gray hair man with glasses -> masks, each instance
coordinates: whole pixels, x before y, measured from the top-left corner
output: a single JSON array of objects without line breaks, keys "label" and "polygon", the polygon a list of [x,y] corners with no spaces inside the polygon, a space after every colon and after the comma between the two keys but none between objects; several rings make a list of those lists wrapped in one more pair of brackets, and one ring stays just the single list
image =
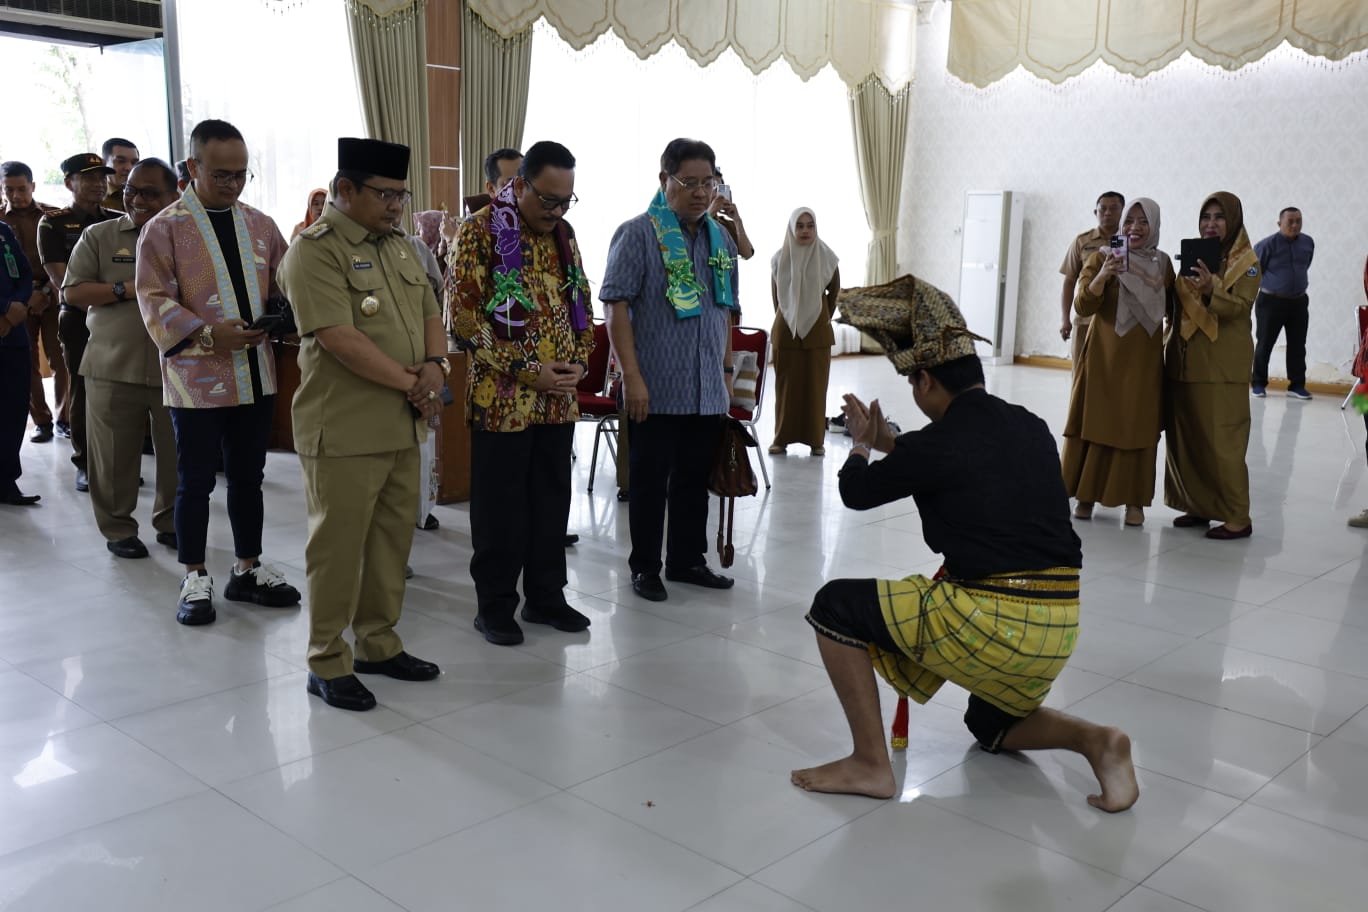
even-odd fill
[{"label": "gray hair man with glasses", "polygon": [[228,488],[227,504],[236,561],[224,590],[226,599],[273,607],[297,605],[301,595],[278,570],[260,561],[264,508],[261,488],[276,391],[275,358],[267,328],[269,298],[279,294],[275,274],[287,246],[273,219],[238,200],[251,177],[247,147],[239,130],[222,120],[205,120],[191,132],[189,166],[193,181],[179,200],[153,217],[143,228],[136,249],[136,290],[143,321],[159,351],[164,394],[176,433],[178,484],[174,516],[180,562],[187,567],[178,602],[177,621],[196,626],[214,622],[213,581],[205,567],[210,500],[221,453]]},{"label": "gray hair man with glasses", "polygon": [[631,442],[629,511],[632,545],[629,561],[634,592],[645,599],[662,602],[668,596],[660,577],[663,547],[665,579],[712,589],[729,589],[735,581],[707,567],[708,473],[724,415],[729,411],[731,376],[731,316],[738,308],[735,241],[708,213],[717,185],[714,150],[704,142],[683,138],[671,141],[662,154],[659,187],[646,212],[620,225],[612,239],[599,296],[604,305],[611,340],[623,373],[623,396]]}]

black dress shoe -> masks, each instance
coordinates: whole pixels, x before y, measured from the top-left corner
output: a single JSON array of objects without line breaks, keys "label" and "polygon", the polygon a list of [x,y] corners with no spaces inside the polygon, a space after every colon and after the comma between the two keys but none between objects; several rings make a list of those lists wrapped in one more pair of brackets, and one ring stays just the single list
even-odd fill
[{"label": "black dress shoe", "polygon": [[632,577],[632,588],[636,594],[651,601],[661,602],[667,599],[667,592],[658,574],[634,573]]},{"label": "black dress shoe", "polygon": [[426,681],[438,678],[441,669],[435,664],[421,660],[402,650],[391,658],[377,662],[353,660],[354,671],[361,674],[380,674],[402,681]]},{"label": "black dress shoe", "polygon": [[478,614],[474,620],[474,627],[483,634],[485,639],[491,644],[505,646],[518,645],[524,641],[524,635],[519,625],[512,618],[502,619],[487,618]]},{"label": "black dress shoe", "polygon": [[567,632],[580,632],[588,628],[591,622],[589,618],[567,604],[561,604],[553,607],[536,609],[525,605],[521,613],[522,619],[529,623],[550,625],[557,630]]},{"label": "black dress shoe", "polygon": [[156,534],[155,541],[159,544],[167,547],[174,548],[178,548],[178,540],[175,532],[160,532]]},{"label": "black dress shoe", "polygon": [[440,526],[440,522],[435,516],[430,513],[428,513],[423,523],[422,529],[428,531],[437,530]]},{"label": "black dress shoe", "polygon": [[673,582],[681,582],[713,589],[728,589],[733,587],[734,579],[724,576],[713,571],[705,565],[700,565],[684,570],[666,570],[665,578]]},{"label": "black dress shoe", "polygon": [[571,547],[577,544],[580,538],[579,534],[566,534],[564,537],[564,547]]},{"label": "black dress shoe", "polygon": [[619,502],[626,502],[630,501],[630,490],[628,489],[619,488],[617,492],[616,497]]},{"label": "black dress shoe", "polygon": [[346,675],[331,679],[322,679],[313,673],[309,673],[306,686],[309,693],[320,697],[325,703],[336,708],[354,711],[364,711],[372,709],[377,705],[375,696],[353,675]]},{"label": "black dress shoe", "polygon": [[55,425],[55,430],[56,436],[68,439],[71,437],[71,430],[69,422],[57,421]]},{"label": "black dress shoe", "polygon": [[1209,525],[1211,520],[1199,517],[1192,514],[1183,514],[1173,519],[1173,526],[1180,528],[1188,528],[1202,526],[1204,527]]},{"label": "black dress shoe", "polygon": [[52,423],[41,424],[36,426],[34,435],[29,438],[31,443],[42,443],[52,441],[54,434],[54,429]]},{"label": "black dress shoe", "polygon": [[107,550],[119,558],[132,559],[147,558],[149,553],[143,542],[138,537],[134,536],[119,540],[106,543]]},{"label": "black dress shoe", "polygon": [[16,506],[31,506],[36,504],[41,499],[41,495],[25,495],[17,491],[0,496],[0,503]]},{"label": "black dress shoe", "polygon": [[75,483],[75,489],[79,492],[85,493],[89,491],[88,475],[86,470],[82,469],[77,469]]}]

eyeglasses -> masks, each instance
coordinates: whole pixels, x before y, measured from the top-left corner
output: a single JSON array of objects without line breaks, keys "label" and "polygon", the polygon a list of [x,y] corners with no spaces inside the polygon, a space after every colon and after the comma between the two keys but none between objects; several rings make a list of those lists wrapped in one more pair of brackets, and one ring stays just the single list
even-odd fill
[{"label": "eyeglasses", "polygon": [[542,195],[535,187],[530,180],[526,180],[527,185],[531,188],[534,194],[538,199],[544,211],[551,212],[558,208],[566,212],[578,202],[578,197],[572,193],[569,197],[565,198]]},{"label": "eyeglasses", "polygon": [[412,199],[413,194],[407,190],[382,189],[363,182],[359,185],[374,192],[381,201],[387,205],[393,204],[397,202],[403,205],[407,205]]},{"label": "eyeglasses", "polygon": [[154,187],[144,188],[135,187],[130,184],[125,184],[122,192],[124,197],[130,200],[135,200],[140,196],[145,199],[153,202],[166,195],[168,191]]},{"label": "eyeglasses", "polygon": [[[215,170],[209,172],[205,175],[214,184],[221,187],[230,187],[240,184],[250,183],[254,178],[253,172],[249,170],[233,171]],[[203,165],[202,161],[197,158],[193,160],[198,164]]]},{"label": "eyeglasses", "polygon": [[720,182],[714,177],[710,177],[702,179],[690,178],[687,180],[682,180],[670,173],[669,178],[681,187],[688,192],[694,192],[700,189],[704,189],[711,193],[715,191]]}]

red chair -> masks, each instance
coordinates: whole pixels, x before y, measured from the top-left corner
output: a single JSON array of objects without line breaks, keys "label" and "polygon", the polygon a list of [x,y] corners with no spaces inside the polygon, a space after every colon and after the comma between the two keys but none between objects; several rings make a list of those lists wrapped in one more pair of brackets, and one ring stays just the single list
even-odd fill
[{"label": "red chair", "polygon": [[611,357],[611,346],[606,323],[596,320],[593,325],[594,347],[588,363],[588,369],[577,386],[577,400],[582,421],[589,421],[595,423],[595,431],[588,491],[592,492],[598,457],[600,438],[605,436],[608,449],[616,461],[615,440],[619,410],[615,397],[608,395],[608,370]]},{"label": "red chair", "polygon": [[[757,373],[755,406],[752,411],[733,406],[729,412],[730,416],[745,425],[757,439],[756,427],[762,408],[767,372],[768,335],[766,330],[750,327],[733,326],[731,330],[731,342],[733,352],[748,351],[757,353]],[[762,447],[757,448],[757,456],[767,490],[771,488]]]},{"label": "red chair", "polygon": [[[1368,306],[1360,305],[1357,308],[1357,323],[1359,344],[1355,351],[1354,366],[1357,366],[1360,352],[1368,348]],[[1357,384],[1351,383],[1349,392],[1341,404],[1340,409],[1345,410],[1353,397]],[[1359,382],[1368,382],[1368,376],[1358,376],[1351,368],[1351,373]],[[1368,268],[1365,268],[1365,294],[1368,294]]]}]

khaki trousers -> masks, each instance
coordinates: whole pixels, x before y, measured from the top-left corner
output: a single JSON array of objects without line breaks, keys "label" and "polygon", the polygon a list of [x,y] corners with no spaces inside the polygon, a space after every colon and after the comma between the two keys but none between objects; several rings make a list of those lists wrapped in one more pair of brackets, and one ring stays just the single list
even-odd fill
[{"label": "khaki trousers", "polygon": [[175,437],[169,411],[162,403],[163,393],[160,387],[85,377],[87,428],[87,464],[91,502],[98,527],[108,542],[138,536],[139,526],[133,515],[137,505],[143,444],[150,418],[156,465],[155,493],[151,526],[159,533],[174,533],[174,507],[178,481]]},{"label": "khaki trousers", "polygon": [[419,448],[412,446],[401,450],[357,456],[301,456],[309,525],[306,558],[310,612],[309,669],[323,680],[353,674],[353,654],[342,634],[350,627],[354,635],[356,656],[365,661],[385,661],[403,650],[401,638],[392,630],[399,620],[406,585],[404,575],[414,533],[414,518],[419,496]]}]

